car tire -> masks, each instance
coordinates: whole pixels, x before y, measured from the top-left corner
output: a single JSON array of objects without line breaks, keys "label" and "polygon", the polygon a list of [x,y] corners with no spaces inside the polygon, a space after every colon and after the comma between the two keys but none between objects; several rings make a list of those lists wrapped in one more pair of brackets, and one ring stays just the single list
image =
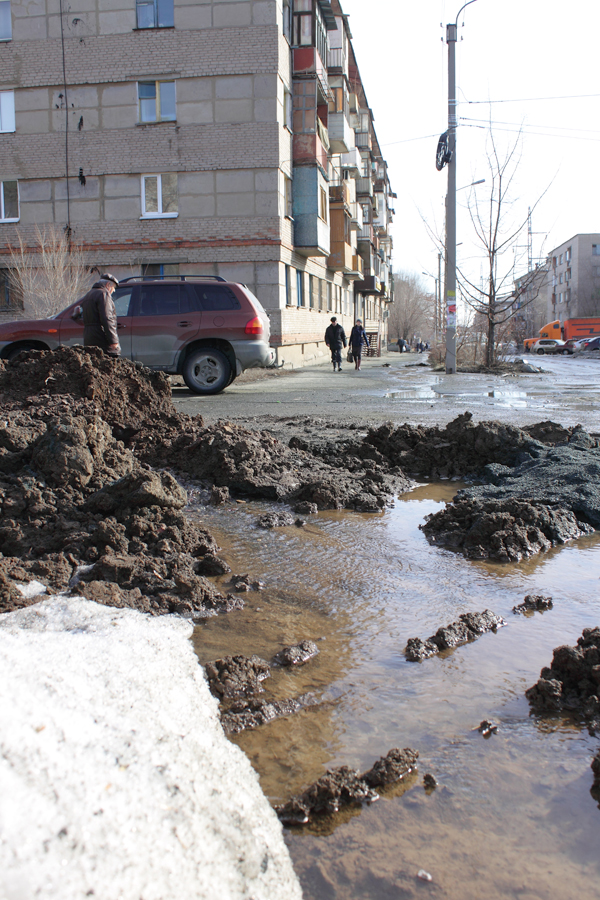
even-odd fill
[{"label": "car tire", "polygon": [[9,362],[16,358],[20,353],[36,349],[40,349],[32,345],[28,344],[24,344],[17,347],[11,350],[9,350],[4,359]]},{"label": "car tire", "polygon": [[200,347],[191,351],[186,358],[183,365],[182,375],[187,386],[194,393],[204,395],[211,395],[219,393],[225,389],[230,382],[232,368],[229,361],[223,352],[210,347]]},{"label": "car tire", "polygon": [[544,355],[545,351],[543,349],[539,349],[536,351],[537,355]]},{"label": "car tire", "polygon": [[570,351],[568,350],[563,350],[562,353],[562,355],[570,355]]}]

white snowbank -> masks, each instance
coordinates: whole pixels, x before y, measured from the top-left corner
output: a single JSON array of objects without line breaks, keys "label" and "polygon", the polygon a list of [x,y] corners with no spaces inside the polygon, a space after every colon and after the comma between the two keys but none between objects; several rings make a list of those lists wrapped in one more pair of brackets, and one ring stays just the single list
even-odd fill
[{"label": "white snowbank", "polygon": [[294,900],[302,895],[275,815],[261,791],[257,777],[243,753],[226,739],[218,721],[216,701],[210,694],[190,641],[191,624],[172,616],[151,618],[135,611],[111,609],[85,600],[60,596],[0,618],[0,897],[4,900],[73,900],[92,896],[96,900],[230,900]]}]

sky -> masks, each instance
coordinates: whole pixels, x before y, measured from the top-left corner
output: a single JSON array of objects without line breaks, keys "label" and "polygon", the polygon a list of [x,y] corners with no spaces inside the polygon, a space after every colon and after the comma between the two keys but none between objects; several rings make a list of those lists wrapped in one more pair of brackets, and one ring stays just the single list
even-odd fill
[{"label": "sky", "polygon": [[[485,208],[490,179],[486,154],[491,124],[495,141],[502,154],[518,140],[520,160],[511,197],[510,222],[526,222],[528,207],[532,207],[533,262],[575,234],[600,232],[600,69],[598,47],[600,32],[600,3],[589,0],[477,0],[460,13],[456,61],[459,127],[457,135],[457,185],[459,189],[485,177],[487,183],[457,192],[457,263],[478,284],[484,272],[481,250],[474,242],[468,207],[473,190]],[[448,128],[446,23],[454,22],[463,2],[443,0],[341,0],[344,12],[348,14],[357,60],[394,193],[394,271],[437,273],[437,248],[429,230],[443,238],[447,168],[438,173],[434,165],[438,136]],[[527,230],[504,262],[518,276],[527,270]],[[433,280],[423,275],[423,285],[433,291]]]}]

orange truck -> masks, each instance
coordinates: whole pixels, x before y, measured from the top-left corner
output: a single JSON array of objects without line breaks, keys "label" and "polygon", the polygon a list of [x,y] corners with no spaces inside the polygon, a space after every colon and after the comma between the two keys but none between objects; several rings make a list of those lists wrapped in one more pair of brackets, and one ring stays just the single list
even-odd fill
[{"label": "orange truck", "polygon": [[563,324],[558,320],[553,321],[545,325],[541,328],[537,337],[525,339],[523,343],[525,351],[530,351],[532,344],[541,338],[551,338],[565,341],[574,338],[583,338],[600,335],[600,317],[594,318],[577,318],[565,320]]}]

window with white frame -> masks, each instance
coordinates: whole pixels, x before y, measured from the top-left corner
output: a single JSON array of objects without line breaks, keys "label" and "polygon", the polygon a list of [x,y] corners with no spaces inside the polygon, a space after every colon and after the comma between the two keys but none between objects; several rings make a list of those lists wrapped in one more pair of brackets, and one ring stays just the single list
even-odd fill
[{"label": "window with white frame", "polygon": [[12,39],[11,5],[10,0],[0,0],[0,41],[7,41]]},{"label": "window with white frame", "polygon": [[293,129],[293,104],[291,91],[286,88],[284,90],[284,124],[291,132]]},{"label": "window with white frame", "polygon": [[140,29],[151,28],[174,27],[174,0],[136,0],[137,26]]},{"label": "window with white frame", "polygon": [[283,0],[283,34],[286,39],[291,43],[291,0]]},{"label": "window with white frame", "polygon": [[142,218],[173,217],[178,216],[178,192],[177,173],[168,173],[164,174],[142,175]]},{"label": "window with white frame", "polygon": [[15,112],[14,91],[0,91],[0,132],[15,132]]},{"label": "window with white frame", "polygon": [[328,204],[327,193],[324,188],[320,187],[319,217],[325,222],[329,221],[328,220]]},{"label": "window with white frame", "polygon": [[164,121],[174,121],[176,117],[176,94],[174,81],[151,81],[147,82],[138,82],[139,110],[140,122],[144,123]]},{"label": "window with white frame", "polygon": [[0,221],[11,222],[19,221],[19,194],[17,181],[5,181],[0,183]]},{"label": "window with white frame", "polygon": [[600,255],[600,244],[593,244],[592,247],[592,255]]}]

